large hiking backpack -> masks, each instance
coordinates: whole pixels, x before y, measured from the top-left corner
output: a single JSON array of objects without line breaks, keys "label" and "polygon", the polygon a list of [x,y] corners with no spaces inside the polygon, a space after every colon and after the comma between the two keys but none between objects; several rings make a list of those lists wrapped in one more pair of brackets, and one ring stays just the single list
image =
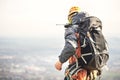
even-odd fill
[{"label": "large hiking backpack", "polygon": [[107,42],[104,37],[102,33],[102,24],[99,18],[92,16],[88,17],[87,17],[83,19],[82,19],[81,23],[79,25],[78,31],[80,40],[81,52],[81,56],[82,57],[78,58],[79,65],[89,70],[99,70],[105,65],[106,65],[107,62],[109,58],[108,50],[107,46]]}]

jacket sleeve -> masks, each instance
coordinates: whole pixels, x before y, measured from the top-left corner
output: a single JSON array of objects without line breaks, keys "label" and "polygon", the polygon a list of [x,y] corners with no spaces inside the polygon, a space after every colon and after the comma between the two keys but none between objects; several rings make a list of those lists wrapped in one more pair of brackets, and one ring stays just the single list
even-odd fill
[{"label": "jacket sleeve", "polygon": [[75,54],[75,52],[77,45],[77,39],[75,35],[75,33],[77,29],[77,27],[76,29],[77,25],[73,25],[75,26],[69,27],[65,30],[65,45],[59,57],[60,62],[63,63],[67,61],[71,56]]}]

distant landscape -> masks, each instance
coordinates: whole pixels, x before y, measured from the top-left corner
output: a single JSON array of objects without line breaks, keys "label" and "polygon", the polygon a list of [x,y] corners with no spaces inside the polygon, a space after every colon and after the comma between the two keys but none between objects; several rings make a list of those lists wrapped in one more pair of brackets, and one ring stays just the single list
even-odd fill
[{"label": "distant landscape", "polygon": [[[63,70],[62,71],[58,71],[54,68],[54,64],[58,57],[58,56],[60,53],[64,44],[64,42],[59,39],[50,39],[26,38],[0,38],[0,80],[63,80],[64,78],[64,70],[66,66],[66,65],[63,66]],[[101,80],[120,80],[120,54],[119,56],[120,48],[119,46],[120,42],[120,38],[114,37],[116,38],[108,38],[109,49],[110,53],[110,58],[108,64],[107,63],[108,67],[106,71],[106,69],[103,69],[103,73],[101,77]]]}]

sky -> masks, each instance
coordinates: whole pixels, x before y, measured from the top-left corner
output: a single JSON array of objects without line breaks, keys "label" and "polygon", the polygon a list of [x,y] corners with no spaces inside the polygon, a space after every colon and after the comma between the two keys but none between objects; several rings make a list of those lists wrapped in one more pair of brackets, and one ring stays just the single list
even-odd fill
[{"label": "sky", "polygon": [[103,24],[103,33],[107,36],[114,36],[115,34],[119,35],[120,33],[120,18],[120,4],[119,6],[120,0],[0,0],[0,37],[38,37],[42,38],[49,37],[59,37],[59,36],[63,37],[64,35],[64,29],[63,25],[55,25],[58,24],[65,24],[69,21],[67,21],[67,17],[69,9],[73,6],[79,6],[82,12],[83,11],[88,12],[90,15],[95,16],[96,16],[101,19],[101,20]]}]

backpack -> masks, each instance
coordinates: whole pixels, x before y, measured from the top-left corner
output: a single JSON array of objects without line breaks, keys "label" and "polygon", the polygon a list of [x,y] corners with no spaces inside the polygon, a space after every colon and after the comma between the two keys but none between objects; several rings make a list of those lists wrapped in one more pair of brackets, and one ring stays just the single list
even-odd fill
[{"label": "backpack", "polygon": [[101,68],[105,65],[106,65],[107,62],[109,58],[109,54],[107,44],[106,38],[105,40],[103,33],[102,32],[102,23],[100,19],[96,17],[92,16],[89,17],[87,17],[81,20],[81,23],[77,24],[79,25],[78,30],[80,44],[79,44],[81,48],[81,55],[78,59],[78,65],[83,67],[87,69],[88,70],[101,70]]}]

